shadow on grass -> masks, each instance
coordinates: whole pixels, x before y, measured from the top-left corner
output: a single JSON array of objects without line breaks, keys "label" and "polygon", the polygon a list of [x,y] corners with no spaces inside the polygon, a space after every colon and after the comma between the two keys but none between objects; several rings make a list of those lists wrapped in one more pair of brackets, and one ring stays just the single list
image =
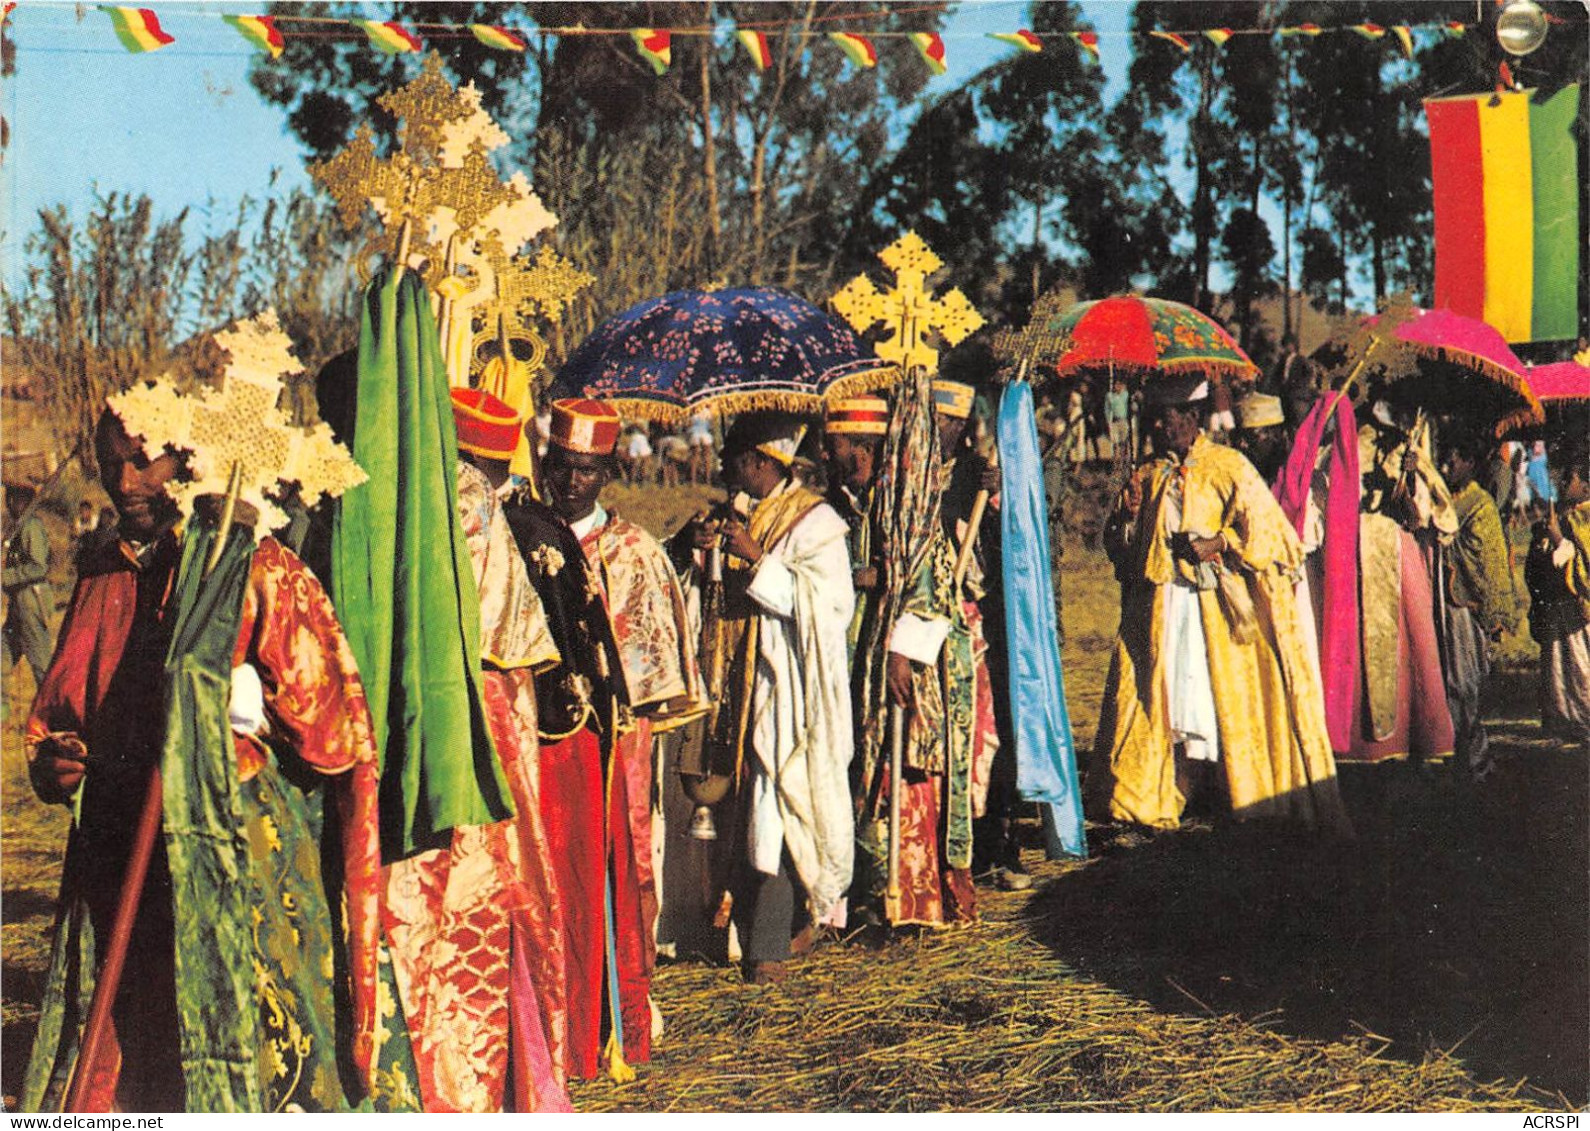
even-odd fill
[{"label": "shadow on grass", "polygon": [[1587,888],[1587,765],[1584,753],[1535,744],[1514,748],[1501,726],[1494,731],[1503,761],[1495,776],[1477,790],[1457,782],[1446,769],[1391,765],[1343,768],[1342,789],[1359,834],[1352,845],[1328,844],[1291,830],[1232,824],[1158,835],[1138,847],[1112,851],[1053,882],[1028,908],[1034,934],[1067,963],[1162,1010],[1190,1014],[1234,1014],[1292,1035],[1327,1039],[1371,1033],[1388,1039],[1387,1053],[1417,1063],[1432,1049],[1451,1050],[1479,1080],[1524,1078],[1581,1106],[1590,1100],[1590,993]]}]

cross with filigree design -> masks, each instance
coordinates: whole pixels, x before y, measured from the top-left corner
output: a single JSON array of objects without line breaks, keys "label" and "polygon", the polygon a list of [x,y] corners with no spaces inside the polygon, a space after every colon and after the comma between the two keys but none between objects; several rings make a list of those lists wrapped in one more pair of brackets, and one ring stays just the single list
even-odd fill
[{"label": "cross with filigree design", "polygon": [[324,495],[338,496],[368,478],[323,422],[308,429],[294,427],[277,405],[284,387],[282,374],[302,370],[272,311],[215,336],[218,344],[231,356],[221,388],[202,387],[192,395],[179,392],[169,381],[137,385],[107,400],[130,436],[141,437],[146,453],[168,448],[189,451],[188,479],[168,488],[181,508],[189,512],[196,497],[235,489],[239,498],[259,511],[270,529],[285,524],[286,517],[273,500],[287,483],[296,483],[304,506],[311,507]]},{"label": "cross with filigree design", "polygon": [[380,105],[399,118],[399,146],[390,158],[378,158],[370,125],[361,125],[352,142],[330,160],[309,165],[309,174],[334,197],[340,217],[350,228],[358,223],[368,205],[376,206],[389,232],[385,248],[403,262],[412,248],[439,264],[445,251],[429,241],[424,227],[442,209],[450,210],[459,232],[474,228],[492,209],[518,201],[521,193],[503,180],[488,158],[489,148],[498,143],[494,125],[480,108],[478,96],[468,89],[457,91],[441,73],[441,57],[433,52],[426,60],[423,73],[411,83],[378,99]]},{"label": "cross with filigree design", "polygon": [[957,287],[937,299],[927,288],[925,279],[943,267],[943,262],[914,231],[905,234],[878,256],[895,275],[894,289],[881,293],[866,275],[859,275],[833,296],[831,305],[860,333],[881,322],[891,333],[874,348],[880,358],[900,365],[936,370],[939,352],[924,342],[926,332],[936,330],[952,347],[984,325],[984,320]]},{"label": "cross with filigree design", "polygon": [[1059,294],[1048,292],[1039,297],[1033,305],[1028,323],[1021,330],[1003,329],[993,336],[992,349],[996,357],[1007,366],[1014,365],[1023,378],[1034,365],[1057,360],[1070,348],[1070,336],[1052,328],[1062,315],[1065,305]]},{"label": "cross with filigree design", "polygon": [[494,270],[496,285],[496,307],[505,315],[528,318],[537,314],[554,324],[559,323],[567,307],[577,293],[595,282],[594,276],[580,269],[550,247],[543,246],[533,259],[528,255],[511,258],[491,255],[491,240],[486,249]]}]

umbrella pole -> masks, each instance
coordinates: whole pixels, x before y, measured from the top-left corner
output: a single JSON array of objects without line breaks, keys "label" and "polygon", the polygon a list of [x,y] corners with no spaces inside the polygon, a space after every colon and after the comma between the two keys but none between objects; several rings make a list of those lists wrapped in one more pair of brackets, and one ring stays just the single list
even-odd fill
[{"label": "umbrella pole", "polygon": [[[158,763],[151,770],[118,899],[117,910],[105,956],[95,983],[87,1020],[61,1110],[79,1113],[85,1103],[92,1068],[99,1055],[110,1026],[112,1009],[118,993],[156,839],[162,826],[163,780]],[[241,484],[241,466],[235,462],[230,471],[228,489],[213,545],[205,563],[203,576],[207,578],[217,565],[234,521]]]}]

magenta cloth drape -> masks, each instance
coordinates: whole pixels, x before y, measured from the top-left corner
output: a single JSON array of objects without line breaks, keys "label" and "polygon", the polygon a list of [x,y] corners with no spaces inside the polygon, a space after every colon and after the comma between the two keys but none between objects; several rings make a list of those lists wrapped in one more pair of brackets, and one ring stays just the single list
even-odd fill
[{"label": "magenta cloth drape", "polygon": [[1324,586],[1317,598],[1321,603],[1319,642],[1327,726],[1333,750],[1350,750],[1355,722],[1353,693],[1361,671],[1359,620],[1358,553],[1360,487],[1356,423],[1350,399],[1338,391],[1319,398],[1301,424],[1290,456],[1274,489],[1278,502],[1300,536],[1303,531],[1317,453],[1329,423],[1335,422],[1328,472],[1329,484],[1324,513]]}]

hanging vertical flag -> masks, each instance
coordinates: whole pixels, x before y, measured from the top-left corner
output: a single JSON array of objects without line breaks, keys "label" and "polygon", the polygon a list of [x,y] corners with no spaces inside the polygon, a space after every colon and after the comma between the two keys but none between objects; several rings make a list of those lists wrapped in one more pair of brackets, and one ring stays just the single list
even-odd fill
[{"label": "hanging vertical flag", "polygon": [[398,23],[359,19],[349,21],[365,33],[371,45],[383,54],[392,55],[419,52],[423,46],[418,37]]},{"label": "hanging vertical flag", "polygon": [[1414,46],[1410,27],[1398,24],[1391,29],[1402,49],[1406,58],[1412,59],[1414,54]]},{"label": "hanging vertical flag", "polygon": [[1223,27],[1205,30],[1203,35],[1217,46],[1224,46],[1234,33],[1231,28]]},{"label": "hanging vertical flag", "polygon": [[1042,51],[1042,42],[1034,33],[1027,29],[1022,29],[1012,33],[988,33],[988,37],[1000,41],[1012,44],[1027,52],[1037,53]]},{"label": "hanging vertical flag", "polygon": [[1099,38],[1096,32],[1091,31],[1071,32],[1072,37],[1096,63],[1100,59],[1099,44]]},{"label": "hanging vertical flag", "polygon": [[256,16],[223,15],[223,20],[238,30],[243,37],[257,48],[266,52],[274,59],[282,54],[285,44],[282,34],[275,24],[274,18],[268,15]]},{"label": "hanging vertical flag", "polygon": [[757,70],[763,73],[771,63],[771,56],[767,37],[764,32],[753,30],[737,30],[736,37],[749,54]]},{"label": "hanging vertical flag", "polygon": [[636,28],[629,31],[638,52],[652,67],[655,74],[659,76],[666,73],[671,63],[671,31],[648,28]]},{"label": "hanging vertical flag", "polygon": [[829,33],[829,37],[845,54],[854,65],[861,68],[870,68],[875,66],[877,59],[876,51],[871,42],[862,36],[849,33]]},{"label": "hanging vertical flag", "polygon": [[1572,84],[1541,104],[1531,103],[1530,93],[1503,93],[1427,100],[1424,104],[1429,124],[1435,223],[1435,306],[1491,323],[1509,342],[1570,339],[1577,335],[1577,282],[1579,270],[1577,148],[1572,129],[1579,108],[1580,87]]},{"label": "hanging vertical flag", "polygon": [[471,32],[480,43],[489,48],[497,50],[523,53],[527,47],[526,40],[502,26],[473,23],[468,25]]},{"label": "hanging vertical flag", "polygon": [[1382,27],[1371,22],[1366,22],[1355,25],[1350,28],[1368,40],[1378,40],[1386,34],[1386,30]]},{"label": "hanging vertical flag", "polygon": [[1320,35],[1322,30],[1318,25],[1311,22],[1305,22],[1298,25],[1277,28],[1277,34],[1284,38],[1303,36],[1312,38]]},{"label": "hanging vertical flag", "polygon": [[155,14],[151,9],[103,5],[99,8],[111,18],[116,35],[129,53],[144,53],[160,49],[176,41],[163,31]]},{"label": "hanging vertical flag", "polygon": [[934,75],[942,75],[946,73],[947,67],[944,43],[941,36],[936,33],[910,33],[909,38],[916,47],[923,60]]},{"label": "hanging vertical flag", "polygon": [[1192,49],[1191,43],[1183,36],[1175,32],[1159,30],[1154,30],[1149,33],[1152,37],[1161,39],[1172,44],[1185,53],[1190,53]]}]

